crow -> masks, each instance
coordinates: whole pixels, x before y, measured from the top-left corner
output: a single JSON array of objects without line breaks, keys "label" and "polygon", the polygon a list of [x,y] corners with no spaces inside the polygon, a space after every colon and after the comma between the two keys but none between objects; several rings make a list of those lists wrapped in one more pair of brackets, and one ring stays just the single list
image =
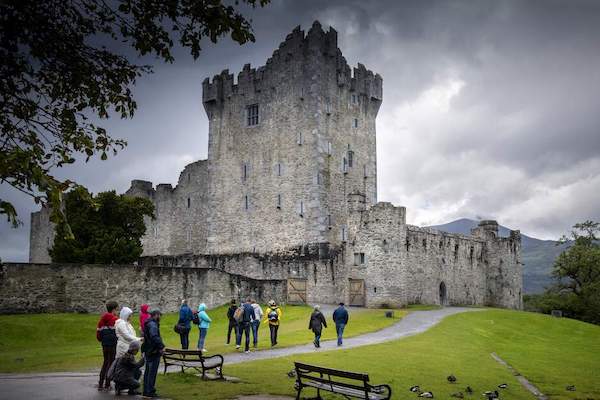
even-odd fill
[{"label": "crow", "polygon": [[421,393],[420,387],[417,385],[413,386],[409,389],[409,390],[414,393]]},{"label": "crow", "polygon": [[455,383],[457,380],[457,378],[453,375],[452,374],[447,377],[447,381],[450,383]]},{"label": "crow", "polygon": [[465,390],[465,391],[467,394],[471,394],[473,393],[473,389],[469,386],[467,386]]}]

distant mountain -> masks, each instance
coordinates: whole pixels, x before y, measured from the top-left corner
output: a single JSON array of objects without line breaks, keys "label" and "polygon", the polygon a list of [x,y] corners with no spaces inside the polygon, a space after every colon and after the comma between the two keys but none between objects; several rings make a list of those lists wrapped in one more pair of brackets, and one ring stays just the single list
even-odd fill
[{"label": "distant mountain", "polygon": [[[552,284],[551,273],[554,261],[559,254],[566,249],[567,244],[556,245],[557,241],[547,240],[541,240],[522,234],[522,261],[524,265],[524,293],[529,294],[542,292],[544,287]],[[442,225],[430,226],[433,228],[446,232],[453,233],[457,233],[469,235],[472,229],[478,225],[479,221],[463,218]],[[500,225],[499,228],[499,235],[503,237],[508,237],[510,229]]]}]

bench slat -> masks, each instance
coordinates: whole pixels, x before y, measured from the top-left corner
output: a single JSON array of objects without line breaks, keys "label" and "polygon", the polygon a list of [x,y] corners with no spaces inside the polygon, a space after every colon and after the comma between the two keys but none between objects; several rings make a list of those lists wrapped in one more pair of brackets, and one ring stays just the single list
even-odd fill
[{"label": "bench slat", "polygon": [[[353,397],[361,398],[365,398],[365,390],[356,389],[352,389],[340,386],[335,384],[331,385],[320,383],[308,382],[303,385],[307,386],[322,390],[331,391],[336,393]],[[387,396],[369,391],[368,394],[369,399],[377,400],[387,398]]]}]

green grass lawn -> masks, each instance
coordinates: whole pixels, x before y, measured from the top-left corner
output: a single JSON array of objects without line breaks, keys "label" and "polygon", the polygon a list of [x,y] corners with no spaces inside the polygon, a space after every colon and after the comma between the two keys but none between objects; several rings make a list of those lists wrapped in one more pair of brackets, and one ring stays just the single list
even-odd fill
[{"label": "green grass lawn", "polygon": [[[499,383],[508,383],[508,389],[502,391],[501,399],[536,399],[533,395],[523,389],[513,375],[504,367],[491,358],[490,353],[494,351],[553,399],[600,399],[600,327],[568,319],[556,319],[545,315],[504,310],[491,310],[459,314],[449,317],[425,333],[388,343],[338,351],[319,352],[290,357],[224,366],[225,375],[240,377],[242,383],[206,382],[191,374],[177,373],[159,377],[157,387],[160,393],[172,399],[218,399],[232,398],[241,394],[257,394],[294,395],[294,380],[287,377],[286,373],[293,368],[293,360],[346,370],[369,373],[373,384],[386,383],[392,385],[394,398],[418,398],[407,389],[417,383],[422,389],[433,391],[436,399],[451,399],[450,395],[470,385],[476,392],[465,399],[482,400],[481,393],[486,390],[494,390]],[[447,384],[446,377],[451,373],[458,377],[458,384]],[[565,385],[576,385],[577,392],[566,392]],[[305,390],[303,396],[314,397],[315,391]]]},{"label": "green grass lawn", "polygon": [[[96,326],[99,316],[82,314],[36,314],[34,315],[0,315],[0,372],[81,371],[98,369],[101,364],[101,348],[95,337]],[[278,347],[310,343],[313,337],[308,328],[308,320],[312,309],[307,306],[283,306]],[[346,330],[346,336],[352,336],[381,329],[397,321],[406,314],[407,310],[395,310],[395,319],[385,318],[383,310],[351,309],[350,323]],[[230,346],[225,346],[227,325],[226,313],[227,307],[223,306],[209,311],[212,320],[205,346],[210,354],[218,353],[223,354],[235,351],[234,340]],[[180,348],[179,337],[172,329],[177,319],[177,314],[165,314],[161,322],[161,333],[167,346]],[[259,335],[259,349],[270,348],[269,330],[266,324],[261,324]],[[195,325],[190,334],[190,347],[195,348],[200,333]],[[323,340],[335,338],[334,328],[324,330]],[[138,316],[134,315],[134,328],[138,329]]]}]

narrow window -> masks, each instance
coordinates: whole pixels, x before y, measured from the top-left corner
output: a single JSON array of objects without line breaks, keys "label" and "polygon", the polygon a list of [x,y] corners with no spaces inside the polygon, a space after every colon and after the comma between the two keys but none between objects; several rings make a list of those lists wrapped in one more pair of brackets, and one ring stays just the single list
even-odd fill
[{"label": "narrow window", "polygon": [[354,152],[350,150],[347,153],[348,163],[348,167],[353,167],[353,164]]},{"label": "narrow window", "polygon": [[158,227],[155,226],[153,230],[154,237],[155,239],[158,235]]},{"label": "narrow window", "polygon": [[298,132],[297,139],[297,143],[298,145],[302,145],[303,143],[303,137],[302,132]]},{"label": "narrow window", "polygon": [[303,201],[300,201],[298,207],[298,213],[300,217],[303,217],[304,215],[304,206]]},{"label": "narrow window", "polygon": [[347,235],[346,226],[342,226],[341,229],[341,240],[342,242],[346,242],[347,240]]},{"label": "narrow window", "polygon": [[246,110],[247,122],[247,126],[253,126],[258,125],[259,121],[259,111],[258,104],[255,104],[247,106]]},{"label": "narrow window", "polygon": [[188,184],[190,181],[190,175],[192,174],[188,174],[187,177]]},{"label": "narrow window", "polygon": [[344,174],[348,173],[348,162],[346,157],[343,157],[342,162],[342,171]]},{"label": "narrow window", "polygon": [[327,218],[328,229],[331,229],[332,227],[332,217],[330,213],[329,215],[328,213]]},{"label": "narrow window", "polygon": [[282,201],[281,194],[278,194],[277,197],[277,209],[281,209],[282,203]]},{"label": "narrow window", "polygon": [[357,128],[358,126],[358,119],[356,118],[354,118],[352,122],[352,126],[353,128]]},{"label": "narrow window", "polygon": [[331,142],[327,142],[327,153],[330,157],[332,154],[332,144]]},{"label": "narrow window", "polygon": [[366,260],[365,253],[360,253],[360,263],[361,265],[365,264]]},{"label": "narrow window", "polygon": [[282,175],[282,170],[281,163],[278,163],[277,166],[277,175],[280,176]]},{"label": "narrow window", "polygon": [[366,163],[364,166],[363,164],[363,177],[364,179],[368,178],[367,167]]},{"label": "narrow window", "polygon": [[245,195],[244,202],[245,206],[245,210],[248,210],[249,208],[249,200],[248,195]]},{"label": "narrow window", "polygon": [[188,246],[188,248],[191,243],[191,230],[192,229],[188,228],[186,238]]},{"label": "narrow window", "polygon": [[424,240],[423,238],[422,243],[423,248],[425,248],[426,250],[427,246],[427,242],[425,238]]},{"label": "narrow window", "polygon": [[331,100],[330,98],[326,98],[325,103],[325,110],[326,114],[331,114]]},{"label": "narrow window", "polygon": [[247,180],[248,174],[248,167],[246,163],[243,164],[242,173],[242,180],[245,181]]},{"label": "narrow window", "polygon": [[191,203],[191,199],[189,198],[187,198],[187,208],[190,208]]},{"label": "narrow window", "polygon": [[358,103],[358,98],[356,94],[352,94],[351,97],[351,101],[353,105],[359,104]]},{"label": "narrow window", "polygon": [[321,172],[317,172],[317,184],[320,185],[322,184],[322,176]]},{"label": "narrow window", "polygon": [[360,253],[354,253],[354,265],[357,266],[360,264]]}]

